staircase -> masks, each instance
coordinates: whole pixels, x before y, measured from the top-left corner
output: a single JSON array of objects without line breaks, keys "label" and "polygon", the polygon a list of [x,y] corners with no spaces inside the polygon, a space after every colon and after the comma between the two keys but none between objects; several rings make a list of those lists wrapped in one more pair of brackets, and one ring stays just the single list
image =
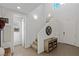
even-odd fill
[{"label": "staircase", "polygon": [[33,42],[32,47],[36,52],[37,50],[38,44],[37,39],[34,41]]},{"label": "staircase", "polygon": [[[53,24],[52,23],[52,22],[56,21],[51,19],[53,19],[51,16],[49,19],[48,17],[45,25],[40,31],[37,35],[39,36],[42,35],[43,37],[43,34],[41,32],[45,30],[46,26]],[[38,49],[39,49],[43,50],[41,48],[37,48],[39,47],[38,43],[43,46],[40,42],[39,43],[38,36],[33,42],[31,46],[35,51],[36,49],[37,54],[38,53]],[[40,33],[41,33],[41,34],[40,35]]]}]

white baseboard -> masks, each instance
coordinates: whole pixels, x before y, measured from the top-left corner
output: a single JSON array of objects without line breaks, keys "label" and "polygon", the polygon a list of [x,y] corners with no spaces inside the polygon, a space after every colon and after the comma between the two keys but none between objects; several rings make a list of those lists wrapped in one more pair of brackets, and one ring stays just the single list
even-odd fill
[{"label": "white baseboard", "polygon": [[19,42],[14,42],[14,46],[22,44],[21,41],[17,41]]},{"label": "white baseboard", "polygon": [[57,42],[67,44],[74,46],[79,47],[79,45],[78,44],[74,44],[73,42],[73,44],[65,42],[59,41]]}]

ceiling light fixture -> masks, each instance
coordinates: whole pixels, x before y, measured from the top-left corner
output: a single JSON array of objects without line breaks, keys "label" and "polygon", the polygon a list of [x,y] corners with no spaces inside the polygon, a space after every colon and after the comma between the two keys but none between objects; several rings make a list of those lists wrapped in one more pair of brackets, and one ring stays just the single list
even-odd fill
[{"label": "ceiling light fixture", "polygon": [[36,21],[38,18],[39,17],[35,14],[34,13],[33,17]]},{"label": "ceiling light fixture", "polygon": [[60,3],[62,5],[65,3]]},{"label": "ceiling light fixture", "polygon": [[17,6],[17,9],[21,9],[21,7]]},{"label": "ceiling light fixture", "polygon": [[48,17],[51,17],[51,14],[49,12]]}]

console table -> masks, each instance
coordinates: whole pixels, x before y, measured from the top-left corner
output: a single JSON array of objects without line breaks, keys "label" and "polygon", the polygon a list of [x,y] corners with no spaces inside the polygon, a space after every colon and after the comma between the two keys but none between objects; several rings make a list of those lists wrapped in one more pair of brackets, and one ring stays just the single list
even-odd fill
[{"label": "console table", "polygon": [[56,37],[52,37],[52,38],[45,39],[44,44],[44,48],[45,52],[48,52],[46,53],[50,52],[57,47],[57,38]]}]

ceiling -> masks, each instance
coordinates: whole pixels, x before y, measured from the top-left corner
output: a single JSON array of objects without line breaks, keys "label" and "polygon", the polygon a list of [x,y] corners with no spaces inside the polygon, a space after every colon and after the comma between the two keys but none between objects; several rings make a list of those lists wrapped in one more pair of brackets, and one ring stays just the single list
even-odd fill
[{"label": "ceiling", "polygon": [[[31,12],[36,8],[42,4],[39,3],[1,3],[0,6],[13,10],[24,14],[27,14]],[[17,9],[17,6],[21,7],[21,9]]]}]

